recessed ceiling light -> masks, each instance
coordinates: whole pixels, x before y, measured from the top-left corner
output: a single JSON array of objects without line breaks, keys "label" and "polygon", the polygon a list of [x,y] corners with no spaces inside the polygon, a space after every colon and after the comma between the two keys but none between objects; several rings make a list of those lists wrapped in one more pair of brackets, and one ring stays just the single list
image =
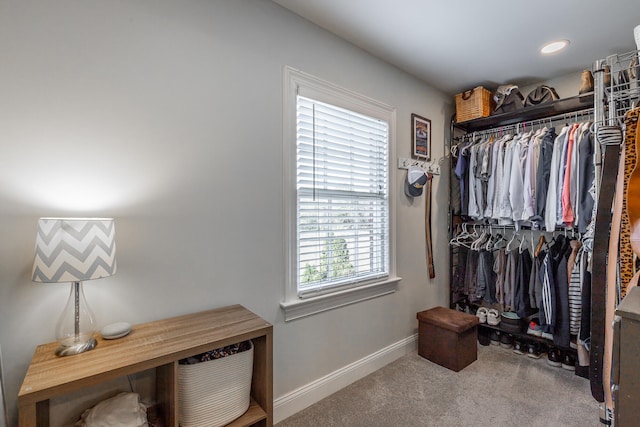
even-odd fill
[{"label": "recessed ceiling light", "polygon": [[569,40],[560,40],[558,41],[554,41],[543,46],[539,51],[543,54],[549,54],[557,52],[563,49],[570,44]]}]

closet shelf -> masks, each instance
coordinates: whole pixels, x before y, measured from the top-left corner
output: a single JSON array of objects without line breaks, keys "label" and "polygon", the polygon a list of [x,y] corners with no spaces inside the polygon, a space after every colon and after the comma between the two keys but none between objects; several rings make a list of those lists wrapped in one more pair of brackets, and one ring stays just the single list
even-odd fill
[{"label": "closet shelf", "polygon": [[549,117],[576,112],[593,107],[594,101],[594,96],[592,91],[581,95],[561,99],[540,105],[528,107],[511,112],[499,114],[455,124],[456,127],[468,132],[483,130],[503,126]]}]

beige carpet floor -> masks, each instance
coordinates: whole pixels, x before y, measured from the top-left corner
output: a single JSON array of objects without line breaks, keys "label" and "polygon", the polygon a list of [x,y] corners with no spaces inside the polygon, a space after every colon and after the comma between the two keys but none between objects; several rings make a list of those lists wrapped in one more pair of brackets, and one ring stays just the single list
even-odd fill
[{"label": "beige carpet floor", "polygon": [[598,405],[591,395],[588,380],[577,376],[571,371],[548,365],[544,353],[539,360],[516,354],[511,350],[493,346],[478,346],[478,360],[457,373],[435,364],[415,354],[407,355],[279,423],[275,427],[344,426],[357,427],[438,426],[504,426],[577,427],[600,426]]}]

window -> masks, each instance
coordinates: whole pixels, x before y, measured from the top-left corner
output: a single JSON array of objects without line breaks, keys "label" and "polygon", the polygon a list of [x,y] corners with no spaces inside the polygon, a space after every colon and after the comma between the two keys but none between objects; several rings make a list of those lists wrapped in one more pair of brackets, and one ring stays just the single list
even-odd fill
[{"label": "window", "polygon": [[297,95],[296,169],[297,173],[297,279],[298,295],[303,297],[369,279],[388,276],[388,122]]},{"label": "window", "polygon": [[285,130],[284,134],[286,230],[288,284],[283,307],[288,320],[392,292],[396,286],[392,219],[394,208],[389,192],[391,181],[389,162],[395,115],[392,108],[290,68],[285,68]]}]

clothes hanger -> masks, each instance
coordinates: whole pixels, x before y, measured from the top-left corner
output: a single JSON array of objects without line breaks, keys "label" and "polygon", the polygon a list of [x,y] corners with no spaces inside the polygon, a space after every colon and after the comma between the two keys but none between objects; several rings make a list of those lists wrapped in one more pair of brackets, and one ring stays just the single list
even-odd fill
[{"label": "clothes hanger", "polygon": [[474,223],[473,225],[472,223],[473,232],[470,234],[469,239],[475,241],[479,236],[477,229],[477,225]]},{"label": "clothes hanger", "polygon": [[[495,250],[502,249],[500,246],[500,244],[507,241],[502,234],[498,234],[497,237],[496,241],[494,243],[493,249]],[[505,246],[506,248],[506,245]]]},{"label": "clothes hanger", "polygon": [[475,245],[476,247],[477,238],[478,237],[474,238],[470,241],[470,249],[472,250],[476,250]]},{"label": "clothes hanger", "polygon": [[517,232],[515,230],[511,238],[508,242],[505,249],[506,252],[510,252],[511,250],[511,244],[516,240],[520,240]]},{"label": "clothes hanger", "polygon": [[537,246],[534,251],[536,257],[539,256],[540,252],[545,244],[546,244],[546,240],[544,235],[540,235],[539,241]]},{"label": "clothes hanger", "polygon": [[459,144],[455,144],[450,147],[450,152],[452,156],[452,157],[457,158],[458,156],[458,154]]},{"label": "clothes hanger", "polygon": [[524,247],[525,241],[526,243],[526,238],[522,238],[524,239],[521,239],[518,249],[519,249],[519,253],[521,254],[523,253],[525,248]]},{"label": "clothes hanger", "polygon": [[505,240],[502,235],[503,234],[497,233],[495,236],[491,235],[491,237],[487,242],[485,249],[488,251],[492,251],[497,249],[497,245],[502,241],[506,241]]},{"label": "clothes hanger", "polygon": [[477,251],[479,251],[486,238],[486,231],[483,230],[479,237],[471,244],[471,249]]},{"label": "clothes hanger", "polygon": [[485,246],[485,250],[489,252],[493,250],[493,247],[498,238],[496,236],[492,236],[487,242],[487,243]]},{"label": "clothes hanger", "polygon": [[449,244],[453,246],[457,245],[462,238],[466,237],[468,234],[466,227],[466,223],[463,223],[459,224],[461,231],[459,231],[451,240],[450,238]]},{"label": "clothes hanger", "polygon": [[530,229],[530,236],[531,250],[532,254],[535,250],[535,246],[533,238],[533,231],[534,230]]},{"label": "clothes hanger", "polygon": [[455,246],[463,246],[467,248],[471,248],[470,247],[469,241],[472,236],[468,231],[468,225],[466,222],[461,224],[462,231],[456,236],[449,241],[450,245]]}]

